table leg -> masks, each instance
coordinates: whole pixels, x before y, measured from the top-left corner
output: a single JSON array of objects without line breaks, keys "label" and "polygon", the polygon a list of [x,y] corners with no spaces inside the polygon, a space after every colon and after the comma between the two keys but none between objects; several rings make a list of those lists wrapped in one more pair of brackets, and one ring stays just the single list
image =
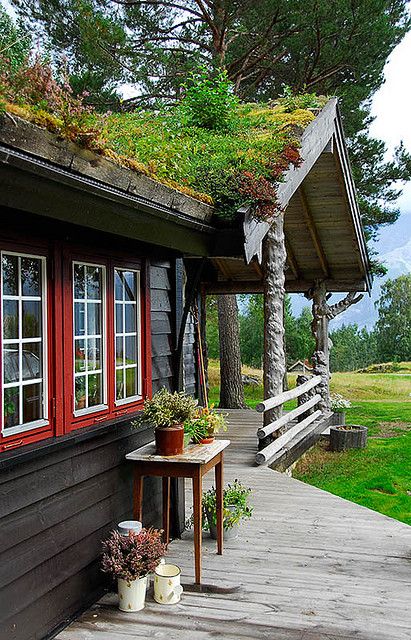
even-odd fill
[{"label": "table leg", "polygon": [[163,535],[166,546],[168,545],[169,541],[170,517],[170,477],[163,477],[162,480],[163,502],[162,508],[163,510],[163,527],[164,533]]},{"label": "table leg", "polygon": [[201,584],[201,570],[202,538],[202,479],[201,470],[199,467],[193,479],[193,504],[194,526],[194,546],[195,568],[195,584]]},{"label": "table leg", "polygon": [[133,503],[133,516],[135,520],[142,522],[142,511],[143,489],[143,478],[140,474],[137,468],[134,472]]},{"label": "table leg", "polygon": [[222,556],[223,550],[223,453],[221,453],[220,461],[215,467],[216,496],[216,504],[217,526],[217,553]]}]

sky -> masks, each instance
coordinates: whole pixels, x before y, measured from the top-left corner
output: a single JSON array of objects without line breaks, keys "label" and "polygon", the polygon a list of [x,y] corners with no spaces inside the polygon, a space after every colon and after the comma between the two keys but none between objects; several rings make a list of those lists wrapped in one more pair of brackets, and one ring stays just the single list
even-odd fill
[{"label": "sky", "polygon": [[[372,114],[375,118],[370,130],[371,135],[384,141],[387,146],[387,160],[391,156],[395,147],[402,141],[409,152],[411,152],[411,84],[410,80],[411,58],[411,33],[408,33],[401,43],[396,47],[387,61],[384,74],[385,82],[373,98],[372,107]],[[381,229],[378,241],[374,244],[380,258],[388,268],[387,278],[394,278],[405,273],[411,273],[411,181],[405,185],[400,185],[403,192],[398,201],[401,212],[400,218],[395,224]],[[366,295],[361,302],[352,307],[332,321],[331,329],[354,321],[361,327],[372,327],[377,317],[375,302],[379,296],[381,284],[385,279],[376,279],[374,283],[371,297]],[[294,313],[298,314],[308,301],[301,295],[292,295],[292,302]],[[0,0],[4,7],[15,15],[8,0]]]}]

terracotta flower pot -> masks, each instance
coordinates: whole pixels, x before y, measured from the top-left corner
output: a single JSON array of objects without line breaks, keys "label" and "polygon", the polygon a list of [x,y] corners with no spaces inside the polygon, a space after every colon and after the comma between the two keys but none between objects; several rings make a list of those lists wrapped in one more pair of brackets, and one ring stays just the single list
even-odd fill
[{"label": "terracotta flower pot", "polygon": [[157,427],[155,430],[156,454],[164,456],[170,456],[182,454],[184,449],[184,428],[182,424],[179,424],[168,427]]},{"label": "terracotta flower pot", "polygon": [[214,442],[215,438],[214,436],[207,436],[209,437],[202,438],[200,439],[200,443],[203,444],[212,444],[210,443]]}]

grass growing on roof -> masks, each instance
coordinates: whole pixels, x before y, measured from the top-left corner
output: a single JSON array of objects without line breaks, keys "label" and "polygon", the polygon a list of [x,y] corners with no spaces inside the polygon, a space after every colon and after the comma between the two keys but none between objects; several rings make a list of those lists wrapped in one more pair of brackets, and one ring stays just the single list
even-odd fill
[{"label": "grass growing on roof", "polygon": [[270,218],[280,211],[276,196],[276,186],[290,165],[299,166],[302,160],[299,154],[300,135],[328,99],[310,94],[294,96],[288,91],[276,101],[268,104],[240,104],[224,71],[212,78],[203,70],[194,73],[183,88],[183,98],[174,106],[161,105],[155,110],[139,110],[129,113],[98,113],[84,103],[85,96],[73,96],[67,77],[56,78],[51,67],[38,56],[25,61],[16,71],[0,53],[0,110],[17,115],[111,159],[121,165],[154,178],[186,194],[215,205],[216,214],[225,218],[233,218],[240,207],[250,206],[257,218]]}]

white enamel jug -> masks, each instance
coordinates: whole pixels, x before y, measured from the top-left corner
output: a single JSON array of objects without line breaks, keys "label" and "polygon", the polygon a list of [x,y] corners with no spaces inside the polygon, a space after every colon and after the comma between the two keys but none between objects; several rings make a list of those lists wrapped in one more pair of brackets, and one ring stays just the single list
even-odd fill
[{"label": "white enamel jug", "polygon": [[155,601],[161,604],[175,604],[179,602],[183,591],[180,581],[181,570],[178,566],[171,564],[159,564],[155,570],[154,579],[154,597]]}]

